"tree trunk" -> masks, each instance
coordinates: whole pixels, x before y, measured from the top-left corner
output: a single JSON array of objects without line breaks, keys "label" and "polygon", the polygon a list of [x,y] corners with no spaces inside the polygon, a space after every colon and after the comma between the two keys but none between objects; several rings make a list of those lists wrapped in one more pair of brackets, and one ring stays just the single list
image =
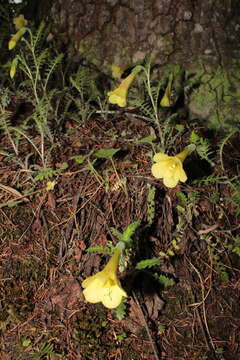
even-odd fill
[{"label": "tree trunk", "polygon": [[[52,26],[52,33],[61,50],[68,54],[73,62],[79,62],[82,57],[105,71],[109,71],[110,64],[125,65],[133,64],[150,55],[154,62],[163,67],[175,63],[183,65],[188,71],[200,74],[203,84],[193,95],[190,101],[191,116],[211,119],[213,123],[224,121],[226,117],[237,116],[231,113],[233,109],[240,108],[240,100],[239,87],[240,73],[238,65],[240,57],[239,41],[240,37],[240,9],[239,0],[96,0],[50,0],[51,6],[50,10],[46,15]],[[38,1],[30,0],[31,4]]]},{"label": "tree trunk", "polygon": [[50,17],[53,24],[54,35],[72,51],[79,53],[98,64],[104,64],[134,62],[142,59],[147,55],[152,55],[158,63],[163,64],[175,61],[187,63],[199,60],[223,65],[235,58],[239,57],[240,21],[240,8],[238,0],[103,0],[53,0]]}]

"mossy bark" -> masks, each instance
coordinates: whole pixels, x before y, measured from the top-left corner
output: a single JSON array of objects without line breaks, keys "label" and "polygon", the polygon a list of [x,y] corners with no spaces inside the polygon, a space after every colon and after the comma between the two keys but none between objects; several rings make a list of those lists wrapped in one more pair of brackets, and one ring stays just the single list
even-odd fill
[{"label": "mossy bark", "polygon": [[240,27],[239,21],[240,11],[237,0],[134,0],[72,0],[68,1],[62,0],[53,0],[50,15],[54,36],[65,44],[68,50],[80,55],[86,56],[100,64],[135,62],[144,58],[148,53],[155,57],[158,63],[165,64],[170,61],[192,62],[201,60],[222,65],[229,62],[240,55],[239,47]]},{"label": "mossy bark", "polygon": [[[239,65],[240,51],[239,43],[240,33],[240,9],[238,0],[96,0],[51,0],[49,8],[37,5],[38,1],[30,0],[29,5],[38,7],[34,9],[52,24],[52,32],[54,41],[65,54],[76,64],[80,63],[81,59],[85,59],[105,71],[110,71],[110,64],[127,65],[143,60],[147,56],[151,56],[154,62],[163,67],[173,63],[183,65],[185,69],[197,74],[210,76],[214,84],[209,86],[205,84],[200,90],[198,95],[190,99],[191,105],[192,117],[210,118],[214,123],[217,117],[225,117],[233,103],[239,105],[239,97],[233,90],[239,82],[239,76],[235,77],[234,74]],[[199,103],[203,101],[201,93],[204,98],[204,105],[199,107]],[[217,90],[214,88],[217,80]]]}]

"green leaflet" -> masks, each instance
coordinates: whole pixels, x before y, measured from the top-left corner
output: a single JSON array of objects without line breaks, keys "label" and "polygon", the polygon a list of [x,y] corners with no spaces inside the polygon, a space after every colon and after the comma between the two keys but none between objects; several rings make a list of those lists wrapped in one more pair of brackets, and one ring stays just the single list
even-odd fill
[{"label": "green leaflet", "polygon": [[111,158],[121,149],[115,149],[111,148],[113,149],[101,149],[97,150],[94,154],[97,158],[104,158],[106,159]]}]

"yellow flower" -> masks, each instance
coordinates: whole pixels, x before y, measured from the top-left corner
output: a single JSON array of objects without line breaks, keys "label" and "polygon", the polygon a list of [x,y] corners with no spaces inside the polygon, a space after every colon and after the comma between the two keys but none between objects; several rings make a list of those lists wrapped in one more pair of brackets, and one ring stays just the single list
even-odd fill
[{"label": "yellow flower", "polygon": [[10,76],[12,80],[14,76],[15,76],[16,70],[16,65],[12,63],[10,70]]},{"label": "yellow flower", "polygon": [[121,76],[126,68],[127,67],[122,67],[112,64],[111,67],[112,73],[112,77],[115,78],[121,78]]},{"label": "yellow flower", "polygon": [[53,181],[48,181],[47,184],[46,189],[47,191],[51,191],[55,189],[54,188],[57,183],[55,180]]},{"label": "yellow flower", "polygon": [[141,71],[141,67],[140,66],[136,66],[131,73],[127,77],[123,79],[121,83],[115,90],[108,92],[109,100],[110,103],[112,104],[116,104],[121,107],[122,107],[126,106],[127,102],[127,96],[128,90],[132,82],[139,71]]},{"label": "yellow flower", "polygon": [[169,80],[166,88],[165,91],[163,98],[161,100],[160,105],[163,107],[170,107],[171,105],[171,99],[172,85],[173,75],[171,74],[169,78]]},{"label": "yellow flower", "polygon": [[12,80],[15,75],[18,63],[18,57],[15,57],[12,61],[10,71],[10,76]]},{"label": "yellow flower", "polygon": [[169,156],[163,153],[158,153],[154,155],[153,159],[156,163],[152,165],[151,170],[154,177],[159,178],[163,178],[163,182],[166,187],[172,188],[176,186],[179,181],[186,182],[187,176],[183,168],[183,162],[190,153],[195,150],[195,144],[191,144],[185,148],[182,152],[174,156]]},{"label": "yellow flower", "polygon": [[16,44],[26,31],[26,28],[24,27],[22,27],[16,34],[12,35],[11,39],[8,44],[9,51],[10,50],[12,50],[15,46]]},{"label": "yellow flower", "polygon": [[19,16],[14,18],[13,21],[13,22],[15,26],[16,30],[19,30],[24,27],[28,24],[28,22],[24,17],[24,15],[20,14]]},{"label": "yellow flower", "polygon": [[84,288],[83,293],[86,300],[91,303],[96,303],[101,302],[106,307],[110,309],[115,308],[120,304],[123,296],[127,296],[126,292],[122,288],[117,276],[117,271],[122,250],[123,250],[124,245],[121,241],[116,247],[113,255],[103,270],[92,276],[88,278],[83,281],[82,286]]}]

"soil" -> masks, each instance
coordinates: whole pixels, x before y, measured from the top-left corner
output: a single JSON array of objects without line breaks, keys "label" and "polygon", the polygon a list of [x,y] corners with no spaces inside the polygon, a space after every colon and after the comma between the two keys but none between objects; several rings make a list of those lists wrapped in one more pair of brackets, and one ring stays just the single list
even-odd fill
[{"label": "soil", "polygon": [[[221,166],[216,146],[220,135],[218,131],[207,133],[201,124],[195,130],[200,136],[207,137],[212,149],[212,164],[207,163],[195,153],[191,154],[184,164],[189,180],[170,190],[151,176],[151,158],[147,155],[152,149],[150,144],[136,141],[150,134],[150,125],[130,108],[105,114],[95,114],[83,125],[69,121],[53,146],[46,142],[44,151],[48,156],[48,167],[58,171],[55,178],[36,180],[32,165],[42,166],[38,156],[26,138],[21,140],[18,157],[1,155],[0,183],[28,196],[21,197],[12,191],[1,188],[0,231],[0,360],[52,359],[83,360],[120,359],[137,360],[142,359],[191,360],[218,359],[231,360],[240,359],[239,256],[230,250],[239,235],[239,222],[229,183],[224,181],[208,182],[203,180],[211,175],[232,177],[239,174],[239,134],[235,133],[224,146],[223,156],[224,172]],[[86,250],[89,246],[106,245],[110,240],[115,245],[118,239],[110,232],[111,226],[122,232],[130,223],[137,220],[142,222],[134,237],[138,246],[128,270],[121,274],[121,281],[128,294],[126,315],[122,320],[117,319],[115,311],[106,309],[100,304],[89,304],[84,301],[81,284],[84,279],[102,269],[109,256]],[[79,164],[71,157],[83,155],[102,149],[120,149],[113,157],[116,172],[110,159],[99,159],[93,164],[99,175],[89,170],[87,160]],[[134,265],[141,260],[160,256],[159,251],[167,253],[171,251],[162,264],[142,271],[134,269]],[[187,144],[192,128],[184,119],[185,130],[183,138],[176,140],[175,148],[180,151]],[[155,187],[153,222],[148,224],[149,207],[147,199],[150,185]],[[153,274],[163,274],[174,280],[174,285],[164,287],[154,280]],[[1,134],[1,149],[13,155],[11,144],[6,135]],[[35,129],[31,129],[34,142],[38,147],[41,140]],[[52,191],[47,189],[47,181],[55,181]],[[179,191],[185,195],[186,203],[180,202]],[[178,238],[178,245],[174,247],[172,240]]]}]

